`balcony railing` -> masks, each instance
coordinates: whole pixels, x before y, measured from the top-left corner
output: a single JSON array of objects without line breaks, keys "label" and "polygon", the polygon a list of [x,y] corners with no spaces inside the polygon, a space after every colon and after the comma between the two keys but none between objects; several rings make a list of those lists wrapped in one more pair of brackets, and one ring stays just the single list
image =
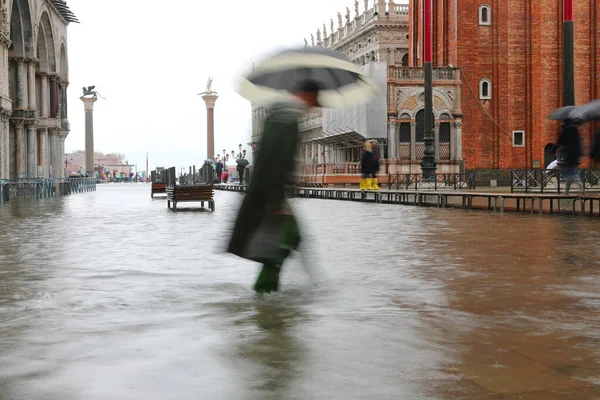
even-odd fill
[{"label": "balcony railing", "polygon": [[[415,80],[424,81],[424,69],[420,67],[406,67],[390,66],[388,69],[388,78],[394,80]],[[460,80],[460,68],[433,68],[433,80]]]},{"label": "balcony railing", "polygon": [[408,16],[409,14],[409,6],[407,5],[394,5],[393,8],[393,12],[398,15],[404,15]]}]

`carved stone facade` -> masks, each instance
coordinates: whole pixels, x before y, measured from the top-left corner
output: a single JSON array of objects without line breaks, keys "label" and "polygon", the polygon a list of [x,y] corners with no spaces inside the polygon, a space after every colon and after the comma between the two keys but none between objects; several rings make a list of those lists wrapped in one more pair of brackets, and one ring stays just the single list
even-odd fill
[{"label": "carved stone facade", "polygon": [[48,177],[57,178],[64,177],[64,141],[70,129],[67,117],[67,89],[69,82],[67,47],[67,27],[70,22],[78,22],[62,0],[0,0],[0,123],[0,179],[15,178]]},{"label": "carved stone facade", "polygon": [[[329,110],[313,110],[299,121],[304,141],[301,158],[304,164],[304,181],[325,184],[358,183],[358,169],[355,164],[360,160],[364,139],[379,140],[381,153],[385,160],[382,164],[382,175],[400,173],[420,173],[420,161],[425,146],[422,139],[423,127],[423,68],[409,68],[409,4],[398,4],[389,0],[376,0],[372,2],[364,2],[367,7],[361,14],[359,8],[360,3],[355,3],[355,15],[336,29],[328,32],[325,25],[317,33],[315,46],[330,48],[341,52],[373,78],[381,88],[378,99],[363,109],[359,108],[344,112],[333,112]],[[439,173],[453,173],[462,171],[462,117],[459,100],[461,91],[460,71],[454,67],[434,70],[436,93],[434,105],[436,142],[436,155]],[[253,106],[253,141],[258,142],[264,116],[266,112],[263,107]]]}]

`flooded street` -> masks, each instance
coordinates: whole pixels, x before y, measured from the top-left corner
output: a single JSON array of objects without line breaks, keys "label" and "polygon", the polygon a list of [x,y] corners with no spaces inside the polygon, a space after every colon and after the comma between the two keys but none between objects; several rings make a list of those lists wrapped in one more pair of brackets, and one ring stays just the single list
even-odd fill
[{"label": "flooded street", "polygon": [[545,399],[600,399],[600,223],[597,219],[517,214],[493,215],[488,213],[320,200],[295,199],[293,203],[302,221],[317,284],[313,283],[298,259],[289,260],[282,273],[282,293],[260,296],[251,291],[259,266],[223,253],[242,193],[216,192],[216,213],[185,210],[195,204],[181,204],[181,212],[168,211],[164,199],[151,199],[149,185],[99,185],[99,191],[40,201],[14,201],[0,206],[0,400],[143,399]]}]

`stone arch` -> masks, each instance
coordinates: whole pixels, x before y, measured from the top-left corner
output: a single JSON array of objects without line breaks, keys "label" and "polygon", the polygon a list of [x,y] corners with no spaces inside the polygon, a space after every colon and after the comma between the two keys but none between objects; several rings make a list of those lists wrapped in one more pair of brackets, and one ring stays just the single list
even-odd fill
[{"label": "stone arch", "polygon": [[68,61],[65,43],[64,44],[64,40],[61,44],[60,50],[60,54],[59,75],[60,77],[63,82],[68,82],[69,76],[69,70]]},{"label": "stone arch", "polygon": [[403,55],[401,61],[401,65],[404,67],[408,67],[409,61],[409,57],[408,53],[407,53]]},{"label": "stone arch", "polygon": [[33,27],[31,16],[30,6],[28,0],[12,0],[11,17],[11,25],[10,36],[12,43],[10,49],[14,51],[14,56],[20,58],[22,57],[33,58],[34,54]]},{"label": "stone arch", "polygon": [[48,13],[44,11],[41,16],[38,27],[37,44],[37,51],[39,63],[39,68],[40,72],[51,73],[57,72],[56,63],[56,54],[53,31]]}]

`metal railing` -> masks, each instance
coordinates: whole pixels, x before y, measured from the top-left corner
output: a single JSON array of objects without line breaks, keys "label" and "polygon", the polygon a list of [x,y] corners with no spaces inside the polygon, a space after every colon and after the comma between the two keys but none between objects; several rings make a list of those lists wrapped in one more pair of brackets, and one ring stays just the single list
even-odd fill
[{"label": "metal railing", "polygon": [[579,169],[574,176],[568,176],[559,170],[511,170],[511,193],[521,192],[528,193],[561,193],[565,192],[569,183],[571,188],[575,190],[587,192],[600,192],[600,170],[588,169]]},{"label": "metal railing", "polygon": [[475,175],[471,173],[467,174],[461,173],[443,173],[441,174],[435,174],[434,179],[428,180],[423,178],[423,174],[392,174],[388,175],[388,188],[391,190],[436,190],[451,189],[456,190],[465,189],[472,190],[476,188],[475,183]]},{"label": "metal railing", "polygon": [[0,203],[7,202],[10,198],[37,199],[51,198],[57,195],[71,194],[96,191],[96,178],[45,178],[23,177],[14,177],[17,176],[26,176],[26,174],[11,174],[11,179],[6,179],[0,180]]}]

